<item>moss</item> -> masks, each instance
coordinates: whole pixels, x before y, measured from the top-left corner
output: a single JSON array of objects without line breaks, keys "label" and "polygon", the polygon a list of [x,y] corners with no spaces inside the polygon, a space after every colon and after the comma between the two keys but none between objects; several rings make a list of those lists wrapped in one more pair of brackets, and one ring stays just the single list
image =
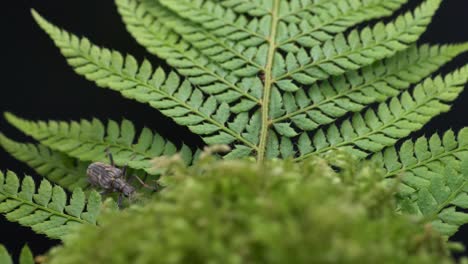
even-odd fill
[{"label": "moss", "polygon": [[322,159],[310,159],[300,163],[293,163],[289,161],[271,161],[261,166],[252,161],[216,161],[207,159],[190,169],[177,165],[162,178],[167,187],[152,200],[120,212],[105,213],[101,227],[82,227],[77,234],[66,238],[64,245],[53,250],[48,258],[50,264],[84,263],[323,263],[453,263],[447,252],[443,239],[428,227],[421,226],[414,217],[396,213],[393,195],[394,183],[382,181],[382,173],[367,163],[356,164],[351,160],[344,159],[332,168]]}]

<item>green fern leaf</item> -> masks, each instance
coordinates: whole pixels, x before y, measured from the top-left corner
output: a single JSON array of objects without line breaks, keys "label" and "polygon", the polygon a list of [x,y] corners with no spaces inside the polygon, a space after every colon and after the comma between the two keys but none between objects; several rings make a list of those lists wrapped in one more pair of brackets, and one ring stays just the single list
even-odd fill
[{"label": "green fern leaf", "polygon": [[238,16],[231,11],[212,1],[192,1],[182,0],[178,2],[162,0],[159,1],[159,3],[170,9],[178,15],[199,25],[219,37],[227,38],[229,40],[233,40],[245,46],[256,46],[266,41],[268,37],[268,29],[270,22],[267,15],[259,19],[255,18],[249,21],[244,17]]},{"label": "green fern leaf", "polygon": [[468,209],[468,196],[466,186],[468,179],[468,159],[468,129],[464,128],[459,132],[457,138],[450,129],[441,137],[435,133],[430,138],[420,137],[414,142],[410,140],[405,141],[397,152],[396,147],[390,147],[379,153],[374,154],[371,159],[380,164],[387,170],[386,178],[401,177],[401,183],[398,194],[401,210],[406,213],[420,215],[424,222],[430,222],[438,231],[447,236],[451,236],[457,231],[459,226],[468,222],[468,215],[459,211],[457,208]]},{"label": "green fern leaf", "polygon": [[[453,101],[463,89],[464,84],[468,81],[468,67],[465,67],[442,78],[440,76],[433,79],[429,78],[419,85],[415,87],[412,93],[407,92],[403,92],[400,97],[394,97],[388,102],[379,104],[377,110],[369,109],[363,114],[359,113],[350,118],[343,121],[340,126],[333,124],[325,129],[319,129],[308,141],[312,142],[313,152],[302,155],[299,160],[314,154],[321,153],[338,148],[345,149],[358,157],[366,157],[370,154],[381,150],[388,146],[394,145],[398,140],[407,136],[412,132],[419,129],[433,117],[443,112],[448,111],[450,107],[447,103]],[[302,134],[301,137],[307,137],[307,134]]]},{"label": "green fern leaf", "polygon": [[420,185],[417,192],[411,195],[402,195],[400,202],[401,210],[406,213],[416,214],[421,216],[424,222],[432,223],[430,224],[442,234],[449,237],[455,233],[461,225],[468,223],[468,213],[457,210],[457,207],[464,209],[468,209],[468,196],[466,187],[468,180],[468,160],[465,159],[462,163],[461,170],[461,174],[448,165],[442,174],[432,175],[429,181],[429,185]]},{"label": "green fern leaf", "polygon": [[227,119],[218,120],[214,115],[216,108],[226,107],[229,114],[231,110],[226,102],[220,103],[212,97],[203,97],[202,93],[187,81],[182,81],[177,73],[171,72],[168,76],[160,67],[153,73],[151,64],[146,61],[139,67],[135,59],[130,55],[125,59],[117,52],[112,52],[106,49],[101,49],[93,45],[86,39],[79,39],[75,36],[60,30],[41,18],[37,13],[33,13],[39,24],[49,33],[77,73],[85,76],[89,79],[96,82],[99,86],[119,91],[125,96],[149,104],[174,120],[177,124],[188,126],[190,130],[197,134],[206,135],[205,140],[208,144],[229,144],[237,139],[254,148],[255,146],[224,125]]},{"label": "green fern leaf", "polygon": [[11,257],[8,252],[4,246],[0,244],[0,263],[5,264],[13,264]]},{"label": "green fern leaf", "polygon": [[279,23],[279,29],[281,32],[278,36],[279,47],[288,52],[298,52],[301,47],[311,48],[328,40],[333,39],[334,34],[343,32],[348,28],[364,21],[390,15],[403,4],[406,0],[393,0],[389,1],[373,0],[360,1],[338,0],[336,1],[310,1],[314,3],[307,5],[299,6],[285,3],[281,10],[280,19],[283,21]]},{"label": "green fern leaf", "polygon": [[[95,192],[91,192],[86,203],[83,192],[79,189],[75,189],[70,201],[70,205],[66,205],[67,201],[67,196],[62,188],[58,186],[53,186],[46,180],[42,181],[37,192],[32,178],[27,176],[23,179],[21,185],[19,180],[15,173],[9,171],[5,174],[0,171],[0,212],[10,221],[17,222],[24,226],[31,227],[35,232],[44,234],[51,238],[60,238],[68,234],[76,225],[85,224],[95,225],[101,207],[96,205],[101,203],[101,198],[99,194]],[[88,211],[84,212],[85,207]],[[86,206],[87,202],[90,206]]]},{"label": "green fern leaf", "polygon": [[[20,253],[19,260],[20,261],[16,263],[23,264],[33,264],[35,263],[33,255],[31,251],[27,245],[25,245],[22,249]],[[12,258],[4,246],[0,244],[0,263],[3,264],[13,264],[13,262]]]},{"label": "green fern leaf", "polygon": [[254,17],[259,16],[263,16],[269,13],[271,8],[271,1],[265,0],[223,0],[219,1],[222,6],[231,9],[235,12],[239,14],[247,14]]},{"label": "green fern leaf", "polygon": [[35,263],[33,254],[32,253],[30,249],[26,244],[22,249],[20,253],[19,264],[33,264]]},{"label": "green fern leaf", "polygon": [[[332,148],[343,148],[362,157],[379,151],[419,128],[434,116],[447,110],[447,104],[467,79],[460,77],[457,84],[441,83],[440,79],[430,79],[416,87],[413,93],[406,91],[413,84],[417,83],[454,57],[468,49],[467,45],[417,47],[413,44],[427,27],[441,0],[427,0],[414,10],[408,12],[385,24],[380,22],[346,34],[342,33],[361,22],[390,15],[407,0],[339,0],[327,1],[317,0],[291,1],[271,0],[182,1],[160,0],[116,0],[117,7],[130,33],[150,52],[167,61],[177,72],[166,73],[160,68],[153,72],[153,67],[146,61],[139,65],[134,58],[93,45],[85,38],[81,39],[51,24],[34,12],[34,17],[42,28],[49,34],[76,72],[104,87],[119,91],[125,96],[150,105],[202,137],[207,144],[230,144],[234,148],[225,158],[238,158],[254,154],[260,162],[263,158],[288,157],[299,160],[311,155],[323,153]],[[396,127],[417,119],[414,126],[394,131]],[[355,115],[338,126],[337,120],[350,112]],[[374,102],[381,102],[378,112],[366,108]],[[400,113],[392,113],[395,107],[403,105]],[[411,109],[406,109],[405,103],[411,103]],[[444,87],[453,92],[443,93]],[[430,86],[440,87],[432,92]],[[436,111],[428,112],[436,104]]]},{"label": "green fern leaf", "polygon": [[86,174],[86,168],[88,163],[81,162],[71,158],[60,152],[52,150],[40,144],[36,145],[19,143],[12,140],[0,133],[0,145],[15,158],[25,163],[34,169],[39,174],[45,177],[50,181],[61,186],[67,190],[72,191],[76,188],[86,189],[89,185]]},{"label": "green fern leaf", "polygon": [[[393,55],[397,52],[408,48],[408,43],[415,42],[424,31],[440,3],[440,0],[429,0],[424,3],[414,11],[414,15],[410,12],[399,17],[393,22],[387,24],[379,23],[372,27],[367,27],[360,31],[354,30],[346,36],[339,34],[331,40],[327,40],[322,46],[315,44],[310,51],[310,55],[303,51],[301,55],[302,64],[291,66],[289,70],[285,67],[277,68],[273,83],[287,78],[291,78],[300,83],[308,85],[332,76],[340,75],[349,70],[355,70],[379,60]],[[279,53],[275,53],[276,58],[282,57]],[[290,57],[295,55],[289,52]]]},{"label": "green fern leaf", "polygon": [[94,119],[91,121],[83,120],[79,123],[74,121],[70,123],[53,121],[45,122],[36,122],[28,121],[7,113],[6,117],[9,122],[25,133],[31,136],[46,146],[54,150],[62,152],[74,158],[84,161],[103,161],[107,162],[106,149],[113,153],[115,163],[120,166],[128,165],[130,168],[146,170],[149,174],[154,173],[150,160],[161,155],[173,155],[180,151],[187,164],[191,163],[193,158],[192,151],[185,144],[179,149],[171,142],[164,139],[158,134],[154,134],[145,127],[137,138],[133,124],[129,120],[124,120],[120,125],[114,121],[110,120],[106,127],[101,121]]},{"label": "green fern leaf", "polygon": [[[249,55],[245,55],[241,52],[243,48],[238,44],[234,46],[218,38],[213,34],[192,23],[188,23],[174,14],[156,1],[148,0],[143,1],[127,0],[118,0],[116,3],[130,33],[151,53],[163,58],[181,74],[188,77],[191,82],[207,93],[222,99],[228,94],[232,96],[242,96],[253,103],[258,101],[258,96],[253,96],[236,86],[237,76],[228,72],[235,72],[243,67],[247,67],[258,73],[264,65],[254,59]],[[176,43],[174,39],[180,39]]]},{"label": "green fern leaf", "polygon": [[359,112],[371,103],[382,102],[393,96],[397,96],[400,92],[408,89],[411,84],[417,83],[459,54],[468,51],[468,44],[461,45],[439,46],[430,46],[424,45],[419,48],[415,46],[383,61],[377,62],[358,71],[351,71],[342,76],[337,77],[313,85],[307,90],[283,94],[283,115],[271,121],[272,124],[284,122],[292,122],[299,128],[306,131],[314,130],[321,126],[335,122],[339,118],[351,112]]},{"label": "green fern leaf", "polygon": [[387,178],[401,177],[402,185],[400,189],[400,194],[409,195],[417,191],[422,187],[429,187],[431,179],[440,175],[444,175],[446,167],[455,168],[459,167],[460,160],[468,153],[468,128],[464,128],[455,136],[454,132],[450,130],[444,133],[443,138],[436,134],[432,135],[429,139],[425,137],[418,138],[415,142],[408,140],[403,143],[399,150],[394,147],[389,147],[382,151],[373,155],[370,159],[380,164],[385,168]]}]

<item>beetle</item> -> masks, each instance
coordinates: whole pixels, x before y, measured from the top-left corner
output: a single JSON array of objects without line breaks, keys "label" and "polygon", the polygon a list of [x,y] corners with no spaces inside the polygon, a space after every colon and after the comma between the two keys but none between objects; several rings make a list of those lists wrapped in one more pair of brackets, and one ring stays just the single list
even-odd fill
[{"label": "beetle", "polygon": [[[121,208],[123,196],[130,197],[134,195],[136,191],[134,187],[131,185],[127,175],[127,164],[122,168],[116,167],[114,161],[113,156],[107,148],[106,153],[109,158],[110,164],[108,164],[101,162],[96,162],[92,163],[88,166],[87,171],[88,180],[92,186],[97,187],[104,190],[100,193],[103,195],[112,192],[119,192],[118,204]],[[151,189],[156,192],[159,189],[156,187],[152,187],[143,182],[138,176],[132,174],[132,179],[135,178],[146,188]]]}]

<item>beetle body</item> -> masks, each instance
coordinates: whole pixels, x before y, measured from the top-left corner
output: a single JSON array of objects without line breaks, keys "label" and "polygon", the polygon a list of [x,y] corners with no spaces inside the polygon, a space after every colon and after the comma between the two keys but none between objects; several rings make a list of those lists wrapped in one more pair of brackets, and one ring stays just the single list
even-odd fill
[{"label": "beetle body", "polygon": [[132,195],[135,191],[134,187],[127,183],[125,177],[124,172],[120,169],[111,165],[100,162],[96,162],[89,165],[87,172],[89,182],[94,186],[102,188],[106,191],[113,192],[119,192],[123,194],[128,197]]}]

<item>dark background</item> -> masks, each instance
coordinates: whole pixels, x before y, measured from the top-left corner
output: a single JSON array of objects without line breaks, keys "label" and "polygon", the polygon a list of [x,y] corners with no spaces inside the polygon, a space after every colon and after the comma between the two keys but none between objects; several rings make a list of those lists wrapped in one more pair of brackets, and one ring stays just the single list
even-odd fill
[{"label": "dark background", "polygon": [[[165,64],[147,53],[131,37],[126,31],[112,0],[92,0],[70,1],[48,0],[35,1],[21,0],[13,0],[2,3],[1,28],[1,51],[0,112],[10,111],[23,117],[31,119],[56,119],[69,120],[96,117],[102,120],[109,119],[121,120],[123,116],[133,121],[137,127],[147,126],[175,142],[183,141],[192,145],[201,145],[201,140],[148,106],[121,97],[118,93],[99,88],[75,74],[46,35],[36,25],[30,15],[30,8],[34,8],[50,21],[80,36],[85,35],[94,43],[135,55],[140,61],[144,58],[149,58],[156,66]],[[445,0],[428,30],[421,38],[421,43],[452,43],[468,41],[468,0]],[[24,243],[28,243],[35,254],[43,253],[59,242],[50,240],[41,235],[36,235],[29,229],[7,221],[0,215],[0,243],[6,245],[10,252],[17,254]],[[450,128],[457,130],[468,125],[467,110],[468,92],[464,92],[456,102],[451,112],[437,117],[420,132],[414,135],[430,134]],[[0,169],[35,175],[31,169],[12,158],[0,149]],[[25,141],[30,140],[7,124],[3,117],[0,117],[0,131],[17,140]],[[463,66],[468,60],[468,54],[464,54],[442,69],[442,73]],[[468,246],[468,226],[464,226],[453,240],[464,241]],[[416,6],[421,0],[410,0],[403,10]]]}]

